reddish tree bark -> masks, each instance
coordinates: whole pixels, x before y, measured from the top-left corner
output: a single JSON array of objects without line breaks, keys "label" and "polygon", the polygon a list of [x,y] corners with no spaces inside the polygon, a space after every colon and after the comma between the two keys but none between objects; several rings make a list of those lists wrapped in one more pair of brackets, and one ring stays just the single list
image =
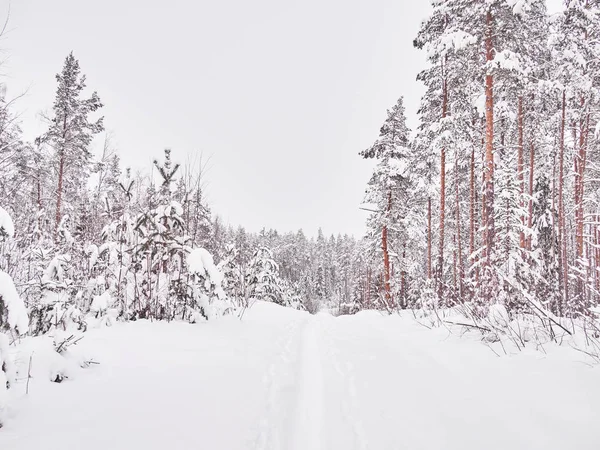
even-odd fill
[{"label": "reddish tree bark", "polygon": [[428,199],[428,215],[427,222],[428,220],[427,231],[427,276],[430,281],[432,274],[432,209],[431,196]]},{"label": "reddish tree bark", "polygon": [[[494,211],[494,148],[493,144],[494,136],[494,82],[493,75],[488,72],[485,78],[485,117],[486,121],[485,146],[484,177],[485,206],[484,213],[484,239],[485,261],[486,266],[490,268],[494,244],[495,236]],[[486,16],[486,34],[485,39],[486,61],[489,62],[493,60],[493,19],[491,11],[488,10]]]},{"label": "reddish tree bark", "polygon": [[458,290],[461,302],[462,301],[463,291],[464,271],[464,267],[462,253],[461,223],[460,207],[458,165],[459,162],[458,157],[458,150],[455,157],[455,191],[456,235],[457,244],[458,262]]},{"label": "reddish tree bark", "polygon": [[[596,293],[600,292],[600,274],[598,270],[600,266],[600,230],[599,226],[600,220],[600,216],[596,215],[594,219],[594,238],[595,258],[594,265],[592,265],[593,271],[595,278],[595,289]],[[596,303],[598,300],[598,294],[596,294],[595,297]]]},{"label": "reddish tree bark", "polygon": [[60,225],[61,219],[62,195],[63,190],[64,166],[65,163],[64,152],[61,151],[59,154],[59,167],[58,180],[57,193],[56,214],[55,231],[55,235],[57,234],[59,225]]},{"label": "reddish tree bark", "polygon": [[[534,174],[535,152],[535,148],[532,140],[530,144],[529,179],[529,193],[528,218],[528,227],[531,231],[533,224],[533,204]],[[531,235],[527,240],[527,248],[531,251]]]},{"label": "reddish tree bark", "polygon": [[[444,260],[445,216],[446,194],[446,150],[445,146],[442,146],[440,154],[440,217],[438,271],[438,295],[441,302],[443,295],[443,268]],[[448,98],[447,83],[445,71],[445,64],[442,68],[442,121],[447,117]]]},{"label": "reddish tree bark", "polygon": [[559,226],[559,236],[561,252],[561,270],[563,289],[563,301],[565,306],[568,302],[569,295],[568,284],[568,264],[567,251],[566,232],[564,206],[564,158],[565,138],[566,116],[566,95],[563,90],[562,101],[562,109],[559,142],[559,170],[558,181],[559,185],[558,190],[558,204]]},{"label": "reddish tree bark", "polygon": [[[523,97],[519,95],[518,102],[518,135],[517,158],[517,178],[519,186],[520,198],[519,202],[522,209],[523,207],[524,183],[524,128]],[[524,231],[520,231],[520,244],[521,248],[525,248],[526,244]],[[525,219],[524,215],[521,215],[522,226],[525,227]]]},{"label": "reddish tree bark", "polygon": [[391,300],[390,272],[390,264],[388,246],[388,230],[387,223],[391,210],[392,203],[391,194],[391,190],[388,193],[388,202],[386,219],[386,223],[383,227],[382,234],[382,248],[383,254],[384,272],[383,276],[385,296],[388,306],[391,306],[390,302]]},{"label": "reddish tree bark", "polygon": [[469,264],[471,268],[475,262],[474,258],[475,246],[475,237],[476,229],[475,224],[476,220],[475,215],[476,208],[475,207],[476,200],[475,185],[475,146],[473,146],[471,154],[470,169],[470,184],[469,188],[470,192],[470,223],[469,228],[470,232],[469,239]]}]

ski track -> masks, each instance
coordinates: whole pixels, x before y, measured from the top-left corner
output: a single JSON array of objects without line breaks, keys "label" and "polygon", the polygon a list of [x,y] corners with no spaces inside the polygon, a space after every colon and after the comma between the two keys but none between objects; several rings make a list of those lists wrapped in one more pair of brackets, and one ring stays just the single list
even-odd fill
[{"label": "ski track", "polygon": [[277,345],[280,350],[277,356],[270,364],[264,378],[264,383],[266,395],[266,403],[265,410],[259,424],[258,435],[254,446],[254,450],[273,450],[282,448],[284,420],[286,413],[286,406],[283,399],[286,385],[293,383],[293,364],[298,351],[300,329],[306,324],[306,319],[289,322]]},{"label": "ski track", "polygon": [[359,406],[357,400],[357,392],[355,379],[354,366],[350,361],[342,362],[339,347],[335,344],[331,331],[334,319],[323,315],[323,317],[329,319],[324,336],[329,358],[336,373],[340,380],[340,386],[343,386],[340,400],[342,407],[342,413],[345,421],[350,428],[353,441],[353,448],[357,450],[364,450],[368,449],[368,442],[365,434],[363,422],[360,417]]},{"label": "ski track", "polygon": [[300,375],[292,444],[291,449],[296,450],[322,450],[323,403],[324,387],[323,371],[319,345],[319,324],[313,319],[305,325],[302,336],[302,348],[300,370]]}]

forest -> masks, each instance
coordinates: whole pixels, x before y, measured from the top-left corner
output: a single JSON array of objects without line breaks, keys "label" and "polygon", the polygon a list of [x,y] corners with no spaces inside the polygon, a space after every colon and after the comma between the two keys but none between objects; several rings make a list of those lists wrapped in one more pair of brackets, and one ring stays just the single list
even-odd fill
[{"label": "forest", "polygon": [[[370,211],[366,236],[306,237],[301,229],[295,233],[264,229],[258,234],[223,222],[204,200],[203,160],[177,162],[177,151],[165,150],[164,159],[141,173],[122,166],[103,125],[101,95],[86,87],[86,78],[74,54],[69,54],[56,78],[56,95],[45,133],[30,143],[23,140],[18,117],[18,99],[2,98],[0,121],[0,200],[3,220],[0,268],[12,278],[29,311],[30,331],[35,334],[72,322],[83,324],[85,315],[111,312],[120,319],[148,318],[194,320],[249,305],[250,299],[263,299],[312,311],[334,307],[344,314],[362,309],[443,308],[467,303],[483,317],[489,304],[501,304],[514,313],[538,307],[558,316],[588,315],[598,301],[600,245],[598,198],[598,25],[598,3],[590,0],[566,2],[564,13],[549,17],[544,0],[476,2],[457,0],[433,2],[433,11],[414,39],[414,46],[426,53],[429,66],[416,77],[427,87],[418,112],[419,128],[408,130],[402,97],[394,104],[373,145],[359,154],[377,162],[361,208]],[[201,249],[207,253],[195,272],[189,256]],[[92,142],[100,141],[101,150],[92,155]]]},{"label": "forest", "polygon": [[[192,158],[179,148],[147,149],[165,152],[144,169],[127,167],[104,121],[103,97],[86,78],[85,59],[65,48],[65,59],[56,63],[54,100],[39,117],[44,130],[31,140],[20,115],[20,95],[7,96],[10,77],[0,77],[0,447],[25,449],[163,448],[179,441],[179,448],[267,449],[368,448],[498,448],[598,448],[598,431],[589,424],[600,419],[597,373],[600,354],[600,0],[564,0],[561,12],[549,14],[546,0],[431,0],[430,14],[421,23],[412,44],[427,62],[423,70],[405,65],[424,89],[416,112],[404,106],[410,87],[399,85],[380,129],[371,130],[371,146],[349,144],[345,157],[373,168],[357,206],[367,217],[363,236],[265,228],[258,232],[225,220],[207,199],[207,161],[200,148]],[[285,145],[276,144],[285,165]]]},{"label": "forest", "polygon": [[[26,375],[28,393],[32,354],[28,368],[12,356],[23,340],[51,337],[53,352],[65,357],[90,329],[134,322],[141,327],[150,322],[210,323],[226,316],[242,319],[254,307],[292,324],[279,334],[305,329],[302,339],[289,335],[289,341],[308,348],[303,357],[318,369],[323,361],[339,357],[326,325],[345,336],[344,322],[327,325],[320,311],[370,326],[373,310],[388,318],[409,317],[427,328],[460,326],[462,331],[476,331],[487,346],[508,341],[521,351],[532,341],[537,349],[575,335],[586,342],[584,353],[600,363],[600,69],[600,0],[566,0],[561,13],[549,15],[545,0],[431,0],[432,12],[422,23],[412,45],[426,56],[427,67],[415,76],[425,89],[418,111],[406,111],[401,86],[369,148],[348,148],[347,158],[363,158],[375,166],[359,208],[367,212],[365,236],[329,235],[263,228],[260,232],[247,231],[242,224],[225,223],[206,200],[206,162],[201,155],[185,160],[177,148],[164,150],[164,155],[142,171],[124,166],[104,124],[102,94],[90,87],[76,54],[68,52],[57,75],[54,102],[42,119],[46,130],[34,140],[25,140],[19,113],[19,97],[8,98],[4,80],[0,90],[0,414],[9,388]],[[387,348],[390,338],[382,325],[368,329],[381,340],[371,351]],[[318,339],[328,339],[330,356],[318,358]],[[340,364],[335,370],[354,393],[353,379]],[[314,317],[304,328],[284,314]],[[417,129],[407,127],[407,114],[417,114]],[[53,372],[51,381],[62,382],[68,372]],[[310,384],[313,374],[308,368],[301,382]],[[266,302],[288,307],[269,311]],[[98,364],[86,359],[80,367]]]}]

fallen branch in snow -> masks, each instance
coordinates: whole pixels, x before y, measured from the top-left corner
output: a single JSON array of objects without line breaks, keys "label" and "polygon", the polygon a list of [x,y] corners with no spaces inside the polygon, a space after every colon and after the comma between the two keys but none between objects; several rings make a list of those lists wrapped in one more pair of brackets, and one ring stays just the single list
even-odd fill
[{"label": "fallen branch in snow", "polygon": [[57,353],[61,354],[66,350],[68,346],[75,345],[82,339],[83,339],[83,335],[77,338],[76,339],[74,335],[70,335],[70,336],[62,341],[56,348]]},{"label": "fallen branch in snow", "polygon": [[31,377],[31,368],[32,364],[33,352],[30,356],[29,361],[27,378],[26,387],[26,394],[30,393],[29,392],[29,384]]},{"label": "fallen branch in snow", "polygon": [[90,360],[84,360],[83,362],[82,360],[81,366],[82,368],[86,368],[90,366],[91,365],[99,365],[100,363],[96,361]]},{"label": "fallen branch in snow", "polygon": [[600,363],[600,355],[596,354],[598,353],[593,353],[582,349],[577,347],[578,346],[571,346],[573,349],[586,355],[593,359],[596,363]]},{"label": "fallen branch in snow", "polygon": [[493,331],[489,328],[473,324],[471,324],[455,322],[445,320],[442,322],[452,325],[462,326],[466,327],[475,328],[484,331],[489,332]]},{"label": "fallen branch in snow", "polygon": [[[557,318],[549,311],[548,311],[540,304],[529,294],[527,292],[521,291],[521,293],[526,301],[545,318],[550,322],[554,324],[563,330],[568,334],[572,336],[573,333],[561,324],[559,322]],[[506,280],[513,288],[518,289],[518,286],[515,286],[513,280],[507,278]]]}]

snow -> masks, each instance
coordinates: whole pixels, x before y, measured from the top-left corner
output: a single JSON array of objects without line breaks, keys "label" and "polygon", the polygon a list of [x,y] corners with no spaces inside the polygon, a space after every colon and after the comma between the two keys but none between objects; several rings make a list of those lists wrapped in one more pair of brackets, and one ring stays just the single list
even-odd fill
[{"label": "snow", "polygon": [[29,324],[28,314],[25,306],[17,291],[12,279],[9,275],[2,271],[0,271],[0,296],[8,313],[7,317],[9,329],[17,330],[19,334],[27,333]]},{"label": "snow", "polygon": [[13,222],[10,216],[7,211],[0,206],[0,237],[2,234],[2,230],[9,237],[13,237],[15,231]]},{"label": "snow", "polygon": [[97,313],[106,311],[112,303],[112,299],[109,291],[106,291],[102,294],[94,297],[90,307],[90,311]]},{"label": "snow", "polygon": [[518,54],[508,50],[504,50],[496,53],[493,60],[489,62],[489,66],[493,68],[497,67],[506,70],[512,71],[521,72],[522,70],[520,59]]},{"label": "snow", "polygon": [[406,176],[407,171],[408,167],[408,163],[406,159],[390,159],[389,163],[390,169],[390,176],[394,177],[395,176]]},{"label": "snow", "polygon": [[493,325],[500,328],[505,327],[509,325],[511,321],[510,320],[509,314],[505,306],[501,304],[494,304],[490,306],[488,314],[488,321]]},{"label": "snow", "polygon": [[215,291],[220,298],[225,296],[222,287],[222,283],[224,276],[223,274],[215,264],[212,256],[204,247],[191,250],[187,257],[187,263],[190,271],[198,274],[202,276],[208,276],[207,282],[208,282],[215,286]]},{"label": "snow", "polygon": [[[9,417],[0,433],[0,448],[15,450],[42,448],[49,450],[161,449],[166,448],[226,450],[259,449],[396,449],[449,450],[562,449],[597,449],[599,440],[600,400],[599,368],[580,363],[583,355],[565,347],[547,347],[547,354],[529,350],[499,358],[480,342],[480,334],[450,335],[445,328],[426,329],[410,316],[386,316],[372,310],[335,318],[325,312],[315,316],[260,301],[240,320],[230,316],[216,321],[197,324],[139,321],[88,331],[68,358],[52,354],[48,337],[26,339],[16,354],[19,382],[10,390],[11,404]],[[59,384],[48,381],[62,363],[70,377]],[[33,369],[29,395],[24,396],[26,371],[31,353]],[[90,360],[90,354],[98,364],[81,364]]]},{"label": "snow", "polygon": [[428,58],[432,58],[439,54],[445,54],[452,50],[459,51],[464,49],[471,45],[475,44],[477,41],[476,37],[462,30],[456,30],[445,33],[438,41],[433,44],[428,46],[427,51]]},{"label": "snow", "polygon": [[95,266],[98,260],[100,252],[98,248],[95,244],[91,244],[87,247],[86,252],[89,258],[89,267],[92,268]]},{"label": "snow", "polygon": [[486,99],[485,94],[482,94],[477,97],[473,103],[473,105],[477,110],[480,116],[484,116],[486,111]]},{"label": "snow", "polygon": [[513,13],[516,15],[521,15],[525,12],[529,10],[531,7],[530,2],[531,4],[531,0],[506,0],[508,5],[512,7],[513,9]]}]

